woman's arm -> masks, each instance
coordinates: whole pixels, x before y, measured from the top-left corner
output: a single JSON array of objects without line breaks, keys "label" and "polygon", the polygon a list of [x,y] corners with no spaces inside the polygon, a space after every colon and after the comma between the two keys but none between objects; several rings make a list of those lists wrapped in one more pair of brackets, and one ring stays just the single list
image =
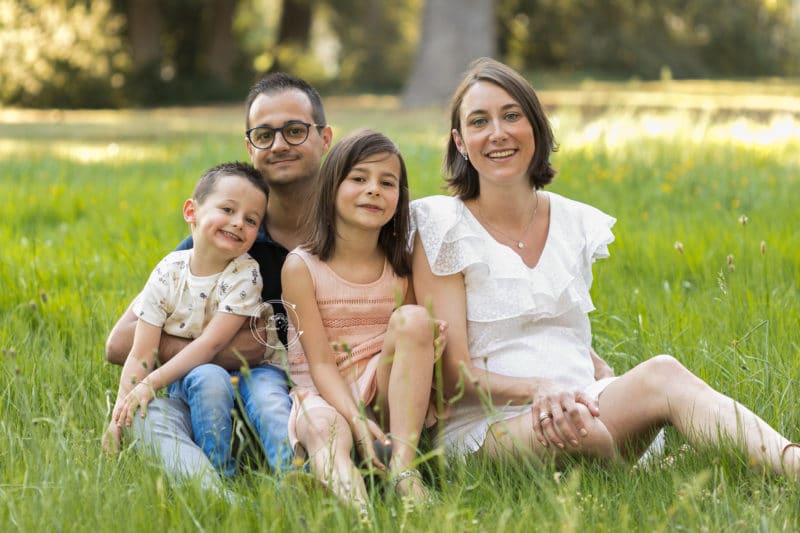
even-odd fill
[{"label": "woman's arm", "polygon": [[297,330],[302,332],[300,340],[309,368],[313,382],[321,396],[347,420],[354,435],[357,444],[365,459],[371,462],[375,467],[384,468],[375,455],[372,440],[377,437],[386,442],[386,437],[375,424],[369,424],[352,396],[350,388],[341,376],[323,324],[317,303],[312,279],[305,263],[297,255],[290,254],[285,261],[282,271],[283,300],[294,305],[298,323],[294,325]]}]

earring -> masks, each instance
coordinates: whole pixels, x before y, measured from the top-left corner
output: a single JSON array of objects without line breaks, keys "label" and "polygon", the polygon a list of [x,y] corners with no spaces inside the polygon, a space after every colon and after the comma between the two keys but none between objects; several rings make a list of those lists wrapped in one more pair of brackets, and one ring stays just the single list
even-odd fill
[{"label": "earring", "polygon": [[462,155],[465,161],[469,161],[469,159],[466,151],[461,153],[463,154]]}]

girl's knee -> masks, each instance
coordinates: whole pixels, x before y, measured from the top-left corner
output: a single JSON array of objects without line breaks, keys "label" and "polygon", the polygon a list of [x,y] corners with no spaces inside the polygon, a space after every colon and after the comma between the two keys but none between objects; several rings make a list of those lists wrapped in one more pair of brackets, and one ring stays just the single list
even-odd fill
[{"label": "girl's knee", "polygon": [[390,318],[388,328],[396,337],[415,341],[421,343],[433,343],[433,323],[428,311],[424,307],[417,305],[403,305],[394,311]]},{"label": "girl's knee", "polygon": [[352,438],[349,426],[344,418],[339,413],[335,413],[325,409],[313,409],[315,410],[301,412],[297,421],[297,430],[301,443],[309,450],[324,447],[330,447],[337,448],[352,444]]}]

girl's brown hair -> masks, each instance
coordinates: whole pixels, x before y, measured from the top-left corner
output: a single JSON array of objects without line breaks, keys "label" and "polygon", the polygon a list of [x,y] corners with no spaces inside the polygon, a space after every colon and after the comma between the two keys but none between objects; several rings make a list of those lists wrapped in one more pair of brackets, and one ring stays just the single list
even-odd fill
[{"label": "girl's brown hair", "polygon": [[337,143],[330,151],[321,167],[319,175],[319,191],[311,204],[304,248],[325,262],[334,254],[336,239],[336,198],[339,186],[344,179],[359,162],[378,154],[392,154],[398,157],[400,167],[398,204],[394,215],[381,229],[378,240],[378,247],[382,250],[397,276],[408,276],[411,272],[410,251],[408,245],[409,221],[409,197],[407,171],[403,158],[397,146],[386,136],[373,130],[363,129],[349,134]]}]

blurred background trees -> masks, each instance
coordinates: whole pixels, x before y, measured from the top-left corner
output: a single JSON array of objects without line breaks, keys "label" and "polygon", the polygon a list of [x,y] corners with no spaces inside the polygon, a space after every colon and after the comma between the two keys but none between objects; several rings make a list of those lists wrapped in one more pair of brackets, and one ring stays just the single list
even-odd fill
[{"label": "blurred background trees", "polygon": [[442,98],[437,87],[453,87],[453,80],[474,55],[490,54],[522,70],[621,79],[800,76],[800,1],[794,0],[551,0],[224,0],[0,0],[0,104],[40,107],[112,107],[240,100],[250,83],[265,71],[286,69],[310,80],[325,92],[402,92],[408,104],[437,102]]}]

